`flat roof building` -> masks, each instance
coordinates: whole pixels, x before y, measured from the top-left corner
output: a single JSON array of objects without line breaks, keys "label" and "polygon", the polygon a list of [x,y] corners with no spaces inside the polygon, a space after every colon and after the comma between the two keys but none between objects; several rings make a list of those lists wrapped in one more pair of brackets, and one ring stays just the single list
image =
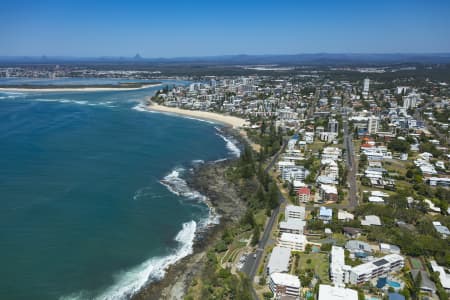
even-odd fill
[{"label": "flat roof building", "polygon": [[367,263],[362,264],[352,268],[350,274],[350,284],[360,284],[382,276],[386,276],[387,274],[401,270],[404,266],[404,257],[400,255],[396,254],[390,254]]},{"label": "flat roof building", "polygon": [[307,243],[306,235],[300,234],[282,233],[280,238],[279,241],[278,246],[285,248],[289,248],[292,251],[304,251]]},{"label": "flat roof building", "polygon": [[349,272],[351,267],[345,264],[345,252],[343,248],[336,246],[332,246],[330,254],[330,278],[335,286],[340,286],[349,281]]},{"label": "flat roof building", "polygon": [[321,284],[319,287],[319,293],[318,300],[358,300],[358,294],[356,290],[345,288],[326,285]]},{"label": "flat roof building", "polygon": [[290,296],[298,299],[300,294],[300,289],[301,285],[300,281],[298,277],[290,274],[282,273],[275,273],[271,274],[269,278],[269,288],[275,296],[277,300],[278,299],[284,296]]},{"label": "flat roof building", "polygon": [[279,227],[280,233],[284,233],[284,232],[288,233],[299,234],[303,234],[304,227],[306,224],[306,222],[300,219],[292,218],[291,218],[286,221],[284,221],[280,222]]},{"label": "flat roof building", "polygon": [[[291,218],[304,220],[305,218],[305,208],[304,206],[288,205],[287,205],[285,209],[285,218],[286,220],[291,219]],[[307,187],[306,190],[307,188],[309,192],[309,190]],[[301,188],[299,191],[302,190]]]},{"label": "flat roof building", "polygon": [[266,272],[267,270],[267,275],[278,272],[278,273],[287,272],[289,271],[289,266],[291,254],[291,250],[289,248],[285,248],[277,246],[273,248],[273,249],[268,262],[267,265]]}]

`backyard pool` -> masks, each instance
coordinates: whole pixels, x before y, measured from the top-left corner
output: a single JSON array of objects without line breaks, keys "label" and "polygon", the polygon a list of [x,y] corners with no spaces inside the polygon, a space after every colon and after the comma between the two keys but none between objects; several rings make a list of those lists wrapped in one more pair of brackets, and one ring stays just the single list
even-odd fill
[{"label": "backyard pool", "polygon": [[376,287],[381,289],[387,285],[392,288],[397,289],[401,288],[401,284],[398,282],[391,280],[386,279],[388,278],[382,277],[384,278],[379,278],[377,282]]}]

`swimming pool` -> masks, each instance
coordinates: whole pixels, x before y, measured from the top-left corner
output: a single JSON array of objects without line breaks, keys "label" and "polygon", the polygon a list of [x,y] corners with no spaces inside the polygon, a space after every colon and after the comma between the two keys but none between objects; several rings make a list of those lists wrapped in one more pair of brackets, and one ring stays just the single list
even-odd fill
[{"label": "swimming pool", "polygon": [[401,286],[401,284],[397,282],[393,281],[387,280],[387,284],[392,287],[395,288],[400,288]]},{"label": "swimming pool", "polygon": [[398,282],[391,280],[387,280],[386,276],[381,278],[379,278],[377,282],[376,287],[381,289],[387,285],[395,289],[397,289],[401,288],[401,284]]}]

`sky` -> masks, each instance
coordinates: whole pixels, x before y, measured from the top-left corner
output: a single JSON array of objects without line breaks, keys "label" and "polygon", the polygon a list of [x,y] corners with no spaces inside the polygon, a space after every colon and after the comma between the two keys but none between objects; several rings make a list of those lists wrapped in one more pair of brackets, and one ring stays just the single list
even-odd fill
[{"label": "sky", "polygon": [[0,6],[0,56],[72,56],[83,57],[116,56],[130,57],[138,53],[145,58],[204,56],[244,54],[354,53],[423,53],[450,52],[450,0],[397,0],[353,1],[269,0],[249,1],[244,0],[204,1],[187,0],[107,1],[63,1],[41,1],[2,0]]}]

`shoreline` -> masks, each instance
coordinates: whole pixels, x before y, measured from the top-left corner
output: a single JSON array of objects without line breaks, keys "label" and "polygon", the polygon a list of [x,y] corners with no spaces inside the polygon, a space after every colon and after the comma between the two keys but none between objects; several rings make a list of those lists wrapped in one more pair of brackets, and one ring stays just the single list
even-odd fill
[{"label": "shoreline", "polygon": [[90,86],[84,87],[66,87],[44,88],[36,87],[38,88],[28,87],[10,87],[12,88],[4,87],[0,87],[0,92],[80,92],[78,91],[85,92],[110,91],[123,91],[138,90],[153,87],[164,85],[161,83],[155,83],[153,84],[147,84],[137,87],[126,87],[122,86],[114,87],[98,87]]},{"label": "shoreline", "polygon": [[248,122],[241,118],[233,116],[229,116],[217,113],[204,111],[181,109],[181,108],[165,106],[150,102],[146,106],[147,110],[158,112],[194,118],[220,123],[230,126],[235,129],[241,128]]},{"label": "shoreline", "polygon": [[219,113],[209,112],[203,111],[182,109],[175,107],[169,107],[158,104],[153,102],[150,99],[145,105],[145,109],[150,111],[172,115],[181,117],[185,117],[204,120],[210,122],[223,124],[234,129],[237,134],[249,145],[251,146],[254,151],[258,153],[260,150],[260,145],[256,144],[250,140],[244,128],[244,126],[249,123],[245,119],[233,116],[224,115]]},{"label": "shoreline", "polygon": [[[220,219],[218,223],[197,234],[194,243],[191,253],[168,267],[164,276],[161,280],[150,282],[143,287],[140,291],[133,295],[131,299],[136,300],[159,299],[182,300],[190,286],[194,277],[202,272],[207,251],[218,239],[229,224],[238,220],[244,211],[245,203],[238,197],[235,189],[229,185],[224,176],[225,168],[233,162],[233,157],[226,160],[218,162],[207,162],[194,169],[194,175],[186,180],[189,187],[205,196],[206,196],[205,204],[216,213],[220,215]],[[237,130],[229,128],[225,134],[231,135],[237,139],[239,143],[243,143],[242,137]]]}]

